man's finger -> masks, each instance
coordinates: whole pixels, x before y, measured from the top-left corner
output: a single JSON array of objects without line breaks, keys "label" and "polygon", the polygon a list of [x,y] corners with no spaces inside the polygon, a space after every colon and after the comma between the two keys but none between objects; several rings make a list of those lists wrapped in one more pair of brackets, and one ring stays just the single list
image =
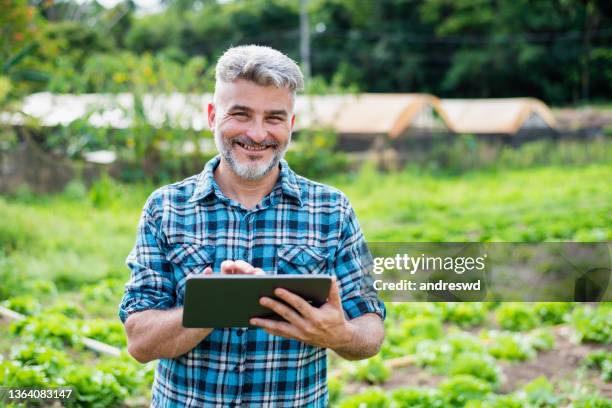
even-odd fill
[{"label": "man's finger", "polygon": [[266,275],[266,273],[260,268],[254,268],[253,273],[256,275]]},{"label": "man's finger", "polygon": [[285,289],[277,288],[273,293],[293,307],[304,317],[308,319],[314,314],[315,310],[309,303],[299,296]]},{"label": "man's finger", "polygon": [[260,304],[265,307],[266,307],[275,312],[286,320],[293,325],[299,328],[304,328],[304,320],[296,311],[284,304],[268,297],[262,297],[260,300]]},{"label": "man's finger", "polygon": [[342,302],[340,296],[339,286],[338,285],[336,276],[332,276],[332,280],[328,297],[328,302],[333,305],[337,306],[341,306]]},{"label": "man's finger", "polygon": [[212,275],[213,273],[213,271],[211,267],[209,266],[204,269],[203,274],[208,275]]},{"label": "man's finger", "polygon": [[251,325],[263,328],[267,333],[287,338],[291,338],[295,339],[300,340],[299,332],[297,328],[286,322],[282,322],[268,319],[256,318],[252,318],[249,322]]},{"label": "man's finger", "polygon": [[236,260],[235,262],[234,260],[234,265],[235,273],[242,274],[253,274],[254,267],[245,261],[241,260]]},{"label": "man's finger", "polygon": [[232,260],[226,260],[221,263],[221,273],[224,274],[230,274],[234,273],[234,266],[235,262]]}]

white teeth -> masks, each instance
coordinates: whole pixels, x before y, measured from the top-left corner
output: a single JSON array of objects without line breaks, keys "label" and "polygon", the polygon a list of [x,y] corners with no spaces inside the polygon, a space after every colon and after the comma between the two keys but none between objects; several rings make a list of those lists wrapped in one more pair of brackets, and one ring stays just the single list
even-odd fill
[{"label": "white teeth", "polygon": [[247,145],[240,143],[238,143],[240,146],[247,150],[252,151],[261,151],[266,149],[268,147],[266,146],[258,147]]}]

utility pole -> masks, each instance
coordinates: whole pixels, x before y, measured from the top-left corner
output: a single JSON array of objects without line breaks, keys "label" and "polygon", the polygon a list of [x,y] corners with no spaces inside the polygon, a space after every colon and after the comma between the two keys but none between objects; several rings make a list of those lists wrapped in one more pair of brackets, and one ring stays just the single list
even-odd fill
[{"label": "utility pole", "polygon": [[308,81],[311,75],[310,56],[310,36],[309,21],[307,9],[307,4],[308,0],[300,0],[300,53],[303,72],[305,80]]}]

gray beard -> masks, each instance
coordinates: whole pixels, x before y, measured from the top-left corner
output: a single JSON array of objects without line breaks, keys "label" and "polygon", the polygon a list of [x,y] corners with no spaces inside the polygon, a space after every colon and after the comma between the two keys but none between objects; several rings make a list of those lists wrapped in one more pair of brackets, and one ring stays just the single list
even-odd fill
[{"label": "gray beard", "polygon": [[215,146],[223,158],[228,164],[230,168],[238,177],[251,181],[256,181],[260,180],[270,173],[279,163],[284,156],[291,140],[291,134],[290,132],[287,142],[284,146],[279,146],[274,149],[273,157],[270,162],[260,164],[254,163],[242,164],[236,159],[232,150],[232,140],[223,137],[219,128],[215,126],[214,133]]}]

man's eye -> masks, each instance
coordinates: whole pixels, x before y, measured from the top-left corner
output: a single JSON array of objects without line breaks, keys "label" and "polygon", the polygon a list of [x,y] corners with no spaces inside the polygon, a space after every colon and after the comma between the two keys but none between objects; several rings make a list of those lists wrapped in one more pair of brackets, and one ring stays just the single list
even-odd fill
[{"label": "man's eye", "polygon": [[244,112],[235,112],[237,113],[233,113],[232,116],[237,117],[247,117],[248,115]]},{"label": "man's eye", "polygon": [[274,123],[278,123],[284,120],[282,119],[284,118],[274,116],[273,117],[269,117],[268,120]]}]

